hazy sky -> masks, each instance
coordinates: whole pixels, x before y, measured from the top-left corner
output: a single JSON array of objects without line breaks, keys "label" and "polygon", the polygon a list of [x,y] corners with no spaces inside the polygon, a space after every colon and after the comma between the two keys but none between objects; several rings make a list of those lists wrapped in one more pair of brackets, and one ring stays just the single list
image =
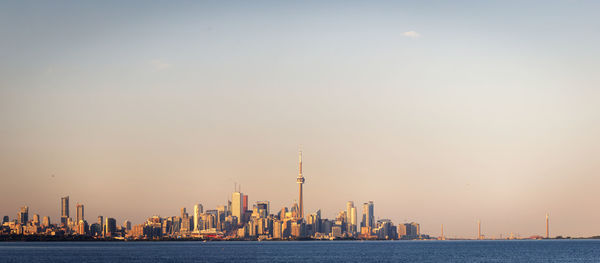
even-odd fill
[{"label": "hazy sky", "polygon": [[225,204],[237,181],[251,201],[270,199],[272,212],[297,200],[297,149],[304,146],[305,208],[309,214],[320,208],[324,216],[333,217],[352,199],[361,215],[363,201],[375,201],[375,217],[392,219],[395,223],[415,221],[421,223],[422,232],[437,236],[443,223],[446,236],[475,237],[477,218],[482,221],[482,233],[488,236],[544,234],[545,212],[550,213],[551,235],[600,235],[600,17],[600,1],[555,1],[339,1],[241,1],[237,2],[105,1],[0,1],[0,214],[15,218],[20,205],[29,205],[31,214],[49,215],[53,222],[58,222],[61,196],[70,195],[73,218],[77,201],[85,205],[86,219],[93,222],[98,215],[140,223],[151,215],[178,215],[180,207],[202,203],[206,209]]}]

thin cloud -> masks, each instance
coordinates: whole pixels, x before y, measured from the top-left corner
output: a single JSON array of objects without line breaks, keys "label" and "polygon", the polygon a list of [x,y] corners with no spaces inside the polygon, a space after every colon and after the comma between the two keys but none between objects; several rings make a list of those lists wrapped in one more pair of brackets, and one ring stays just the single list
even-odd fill
[{"label": "thin cloud", "polygon": [[402,34],[403,36],[411,38],[416,39],[421,37],[421,34],[417,33],[419,32],[413,31],[407,31]]},{"label": "thin cloud", "polygon": [[160,71],[168,69],[172,67],[172,65],[161,60],[157,59],[149,61],[149,63],[153,68],[154,70],[159,71]]}]

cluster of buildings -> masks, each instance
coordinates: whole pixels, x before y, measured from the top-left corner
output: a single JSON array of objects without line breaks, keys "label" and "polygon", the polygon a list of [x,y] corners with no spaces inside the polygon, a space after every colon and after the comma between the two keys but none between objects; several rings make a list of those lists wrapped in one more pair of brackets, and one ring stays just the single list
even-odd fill
[{"label": "cluster of buildings", "polygon": [[84,205],[76,203],[76,218],[70,217],[69,200],[69,196],[61,197],[61,213],[60,222],[56,224],[52,224],[49,216],[44,216],[41,221],[39,214],[33,214],[32,218],[29,217],[29,207],[25,206],[21,207],[15,220],[11,221],[8,216],[4,216],[2,220],[2,224],[0,228],[0,234],[5,235],[11,234],[24,235],[45,235],[54,236],[77,235],[99,237],[123,237],[127,231],[131,229],[131,223],[125,221],[123,227],[117,227],[115,218],[105,218],[99,216],[97,222],[90,225],[84,218]]},{"label": "cluster of buildings", "polygon": [[389,219],[375,220],[374,203],[370,201],[362,204],[362,220],[358,223],[357,210],[353,201],[347,202],[346,208],[338,213],[335,219],[322,218],[320,210],[305,216],[303,202],[303,186],[305,179],[302,174],[302,152],[299,156],[299,174],[296,180],[299,187],[299,202],[272,212],[269,201],[257,201],[249,208],[248,196],[242,193],[240,188],[236,188],[226,205],[219,206],[214,209],[204,210],[203,204],[196,204],[191,211],[181,207],[180,215],[167,217],[153,216],[141,224],[133,225],[127,220],[121,225],[117,225],[116,220],[112,218],[99,216],[96,222],[90,224],[84,218],[84,204],[76,204],[77,213],[75,220],[69,216],[69,196],[61,198],[61,214],[60,223],[52,225],[47,215],[40,221],[39,215],[35,214],[29,220],[29,209],[26,205],[20,209],[16,220],[10,221],[8,216],[4,216],[0,234],[49,235],[83,235],[97,238],[134,239],[188,239],[199,238],[204,239],[253,240],[321,239],[429,239],[428,235],[421,235],[419,224],[409,223],[396,225]]}]

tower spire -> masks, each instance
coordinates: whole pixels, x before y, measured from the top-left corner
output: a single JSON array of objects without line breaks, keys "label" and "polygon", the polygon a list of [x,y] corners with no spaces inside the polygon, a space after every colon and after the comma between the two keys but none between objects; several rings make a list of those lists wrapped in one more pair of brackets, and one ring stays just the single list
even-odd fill
[{"label": "tower spire", "polygon": [[299,209],[298,218],[303,219],[303,184],[305,180],[305,179],[302,174],[302,151],[300,148],[299,153],[299,174],[297,178],[297,182],[299,186]]}]

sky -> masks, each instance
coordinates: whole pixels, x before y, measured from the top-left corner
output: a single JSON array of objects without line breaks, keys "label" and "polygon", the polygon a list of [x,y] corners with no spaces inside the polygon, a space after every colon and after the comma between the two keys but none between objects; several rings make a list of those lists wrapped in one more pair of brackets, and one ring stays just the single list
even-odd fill
[{"label": "sky", "polygon": [[94,222],[98,215],[140,223],[152,215],[177,216],[180,208],[200,203],[207,209],[226,204],[237,182],[251,202],[271,200],[272,213],[298,200],[296,178],[299,146],[303,149],[305,214],[319,210],[330,219],[353,200],[361,218],[362,202],[375,201],[375,217],[392,219],[395,223],[420,222],[422,232],[438,237],[442,223],[446,237],[476,237],[478,220],[482,221],[482,233],[487,237],[545,235],[545,214],[549,212],[551,236],[600,236],[600,136],[600,22],[598,1],[547,1],[1,1],[0,6],[0,214],[15,218],[20,206],[27,205],[33,213],[59,221],[61,196],[70,196],[72,216],[77,202],[84,204],[86,220]]}]

